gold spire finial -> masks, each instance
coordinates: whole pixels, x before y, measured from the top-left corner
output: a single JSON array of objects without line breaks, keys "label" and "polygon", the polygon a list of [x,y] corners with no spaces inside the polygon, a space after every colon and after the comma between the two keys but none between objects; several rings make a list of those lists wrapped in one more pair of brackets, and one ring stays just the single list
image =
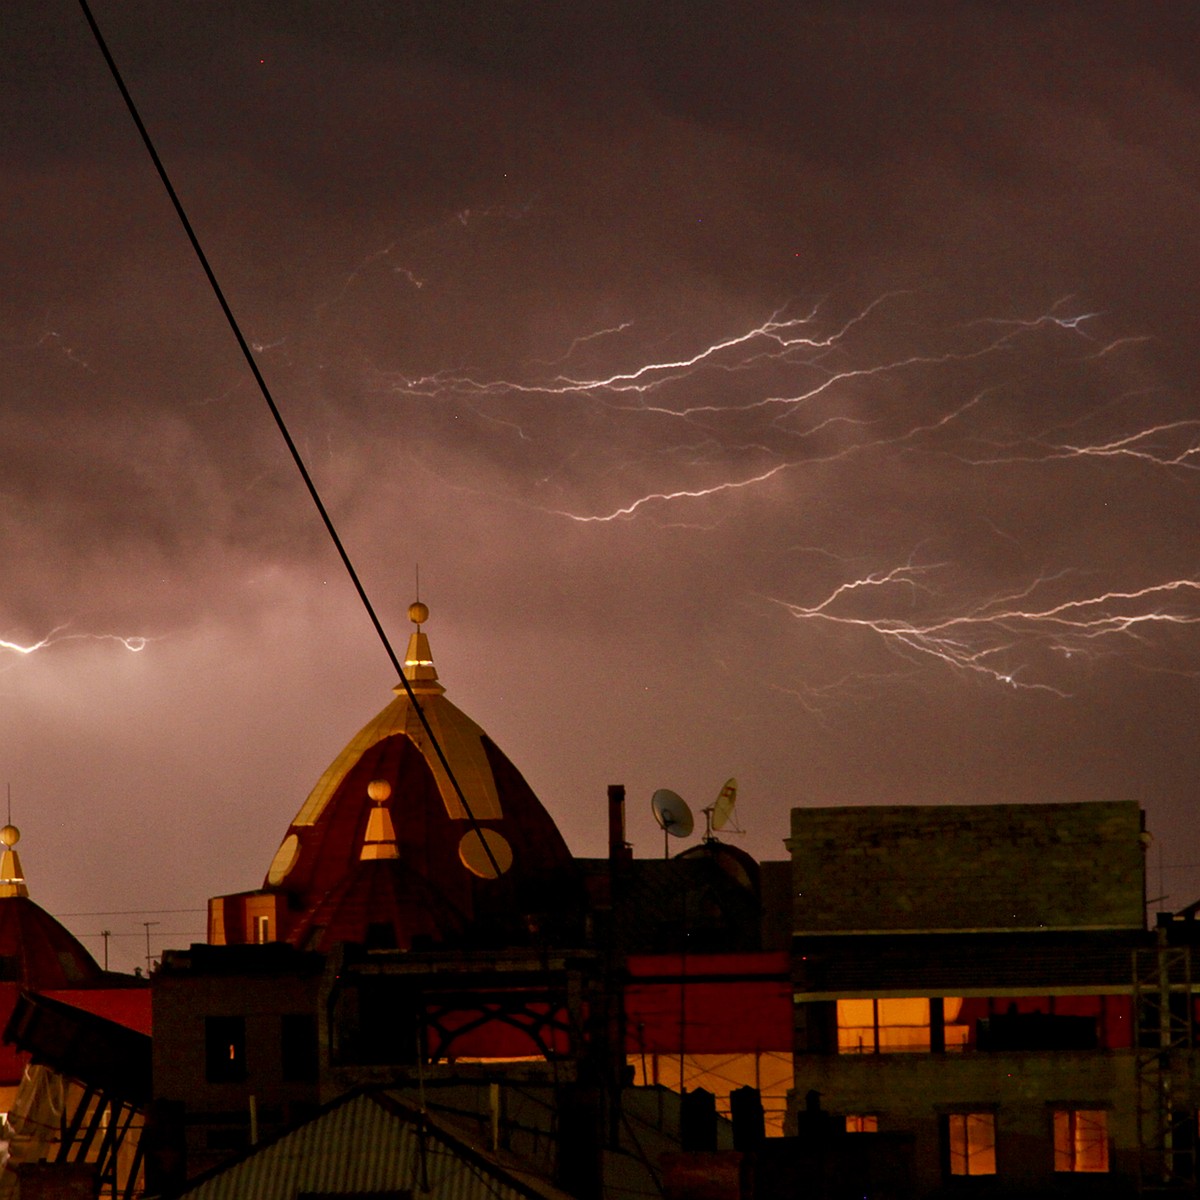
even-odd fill
[{"label": "gold spire finial", "polygon": [[[410,604],[408,611],[409,619],[418,627],[410,636],[403,671],[410,684],[426,685],[414,690],[440,693],[444,690],[438,682],[438,675],[433,663],[427,635],[421,630],[421,625],[429,618],[429,608],[422,602],[418,600]],[[395,691],[399,692],[403,689],[399,687]]]},{"label": "gold spire finial", "polygon": [[0,842],[5,848],[0,855],[0,897],[29,896],[19,857],[14,847],[20,839],[19,829],[10,823],[0,829]]}]

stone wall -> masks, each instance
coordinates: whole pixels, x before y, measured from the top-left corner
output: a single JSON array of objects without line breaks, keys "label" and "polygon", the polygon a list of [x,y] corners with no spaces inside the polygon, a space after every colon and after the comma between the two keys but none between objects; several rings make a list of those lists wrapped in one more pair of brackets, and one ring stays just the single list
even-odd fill
[{"label": "stone wall", "polygon": [[792,855],[795,932],[851,931],[1142,928],[1144,924],[1144,854],[1141,812],[1135,801],[1073,804],[843,807],[794,810],[788,847]]}]

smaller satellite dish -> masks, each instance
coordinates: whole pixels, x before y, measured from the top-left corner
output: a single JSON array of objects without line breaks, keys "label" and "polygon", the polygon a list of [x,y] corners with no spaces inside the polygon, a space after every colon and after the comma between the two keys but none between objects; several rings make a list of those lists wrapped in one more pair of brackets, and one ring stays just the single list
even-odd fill
[{"label": "smaller satellite dish", "polygon": [[682,838],[690,835],[694,827],[693,815],[687,803],[676,793],[668,789],[659,789],[652,795],[651,806],[656,822],[668,835]]},{"label": "smaller satellite dish", "polygon": [[732,818],[737,796],[737,783],[736,778],[731,777],[724,784],[712,808],[711,819],[711,829],[716,830],[722,830]]}]

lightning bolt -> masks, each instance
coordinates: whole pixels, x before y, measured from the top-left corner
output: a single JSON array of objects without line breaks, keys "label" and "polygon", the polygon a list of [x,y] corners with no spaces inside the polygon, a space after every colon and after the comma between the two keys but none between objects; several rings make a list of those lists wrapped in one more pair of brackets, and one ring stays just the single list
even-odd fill
[{"label": "lightning bolt", "polygon": [[[594,374],[560,371],[526,378],[489,378],[467,371],[444,370],[424,375],[379,374],[375,386],[395,396],[458,405],[478,420],[511,427],[521,441],[537,441],[535,420],[521,418],[526,411],[550,412],[553,421],[572,420],[570,409],[607,415],[616,432],[613,448],[634,443],[620,468],[624,474],[637,466],[639,426],[658,419],[694,426],[707,435],[712,453],[695,457],[680,473],[720,475],[714,479],[679,479],[676,485],[638,492],[604,510],[542,505],[543,512],[581,523],[624,521],[768,484],[782,472],[814,467],[891,448],[946,454],[967,465],[997,465],[1078,457],[1122,456],[1194,468],[1200,456],[1194,435],[1200,424],[1185,418],[1090,443],[1041,438],[1006,443],[975,429],[969,419],[1003,391],[1000,385],[974,386],[956,400],[916,420],[904,417],[913,407],[877,401],[874,397],[914,388],[907,378],[940,371],[948,375],[939,392],[959,386],[963,371],[1005,361],[1026,339],[1062,335],[1096,345],[1089,329],[1101,314],[1063,311],[1064,301],[1036,317],[986,318],[941,331],[949,346],[900,354],[880,354],[873,344],[891,329],[877,329],[882,310],[910,294],[886,293],[839,322],[823,322],[820,305],[794,315],[777,309],[767,319],[673,356],[638,362],[620,370]],[[573,339],[563,355],[540,363],[564,364],[587,347],[592,351],[633,324],[628,321]],[[735,473],[727,468],[730,457],[757,457],[760,463]],[[807,379],[800,388],[775,389],[774,380],[798,375]],[[698,387],[719,393],[707,402],[689,398]],[[1163,439],[1173,436],[1184,442],[1167,449]],[[869,354],[875,362],[845,362]],[[1100,352],[1116,351],[1116,341]]]},{"label": "lightning bolt", "polygon": [[[779,358],[797,350],[825,350],[836,343],[888,298],[881,297],[833,332],[818,336],[801,333],[815,323],[818,309],[801,316],[788,318],[777,312],[758,326],[724,337],[681,358],[644,363],[632,369],[602,377],[576,377],[560,374],[540,381],[524,382],[510,380],[488,381],[452,372],[440,372],[430,375],[398,379],[396,389],[410,395],[433,396],[450,392],[496,395],[523,393],[558,395],[602,393],[644,393],[656,391],[700,367],[716,363],[726,370],[744,369],[760,358]],[[595,334],[574,340],[572,349],[601,335]],[[734,354],[733,364],[719,362],[727,354]],[[628,328],[629,321],[609,332]]]},{"label": "lightning bolt", "polygon": [[117,642],[126,650],[132,653],[140,653],[147,647],[152,639],[144,636],[128,636],[113,634],[104,634],[65,632],[66,626],[58,626],[36,642],[23,643],[0,638],[0,650],[25,657],[63,642],[84,640]]},{"label": "lightning bolt", "polygon": [[976,466],[998,466],[1019,463],[1043,463],[1056,460],[1083,459],[1132,459],[1159,467],[1180,469],[1190,472],[1200,470],[1200,420],[1188,418],[1153,424],[1116,437],[1088,442],[1053,441],[1041,439],[1031,441],[1029,450],[1013,453],[996,452],[985,457],[977,457],[965,460]]},{"label": "lightning bolt", "polygon": [[854,612],[853,603],[859,593],[894,591],[898,588],[935,595],[926,580],[947,568],[945,564],[907,564],[842,582],[815,604],[806,605],[775,599],[798,622],[821,622],[866,634],[907,660],[931,659],[951,669],[1023,690],[1047,691],[1064,698],[1068,693],[1044,681],[1021,677],[1034,645],[1064,656],[1095,655],[1099,644],[1124,640],[1144,640],[1155,626],[1191,626],[1200,624],[1200,579],[1174,579],[1132,590],[1099,592],[1039,606],[1023,604],[1041,590],[1065,578],[1066,572],[1037,578],[1020,591],[996,596],[961,613],[919,620]]},{"label": "lightning bolt", "polygon": [[83,353],[71,345],[63,334],[54,329],[46,328],[36,341],[36,349],[50,349],[55,350],[70,363],[87,371],[92,371],[91,363]]}]

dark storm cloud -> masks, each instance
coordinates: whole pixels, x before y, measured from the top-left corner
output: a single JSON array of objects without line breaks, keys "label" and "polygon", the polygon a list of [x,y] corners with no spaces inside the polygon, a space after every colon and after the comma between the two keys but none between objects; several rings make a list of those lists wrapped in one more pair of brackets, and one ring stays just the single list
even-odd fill
[{"label": "dark storm cloud", "polygon": [[[98,6],[99,20],[255,354],[397,645],[418,561],[442,679],[527,774],[576,847],[597,851],[603,785],[623,777],[635,796],[669,784],[702,806],[731,772],[742,778],[751,850],[776,855],[791,803],[1138,798],[1156,827],[1182,836],[1195,773],[1196,600],[1182,589],[1070,610],[1083,618],[1128,613],[1138,624],[1094,633],[992,613],[1059,606],[1196,578],[1195,281],[1200,131],[1195,16],[1182,6],[837,3],[796,5],[130,4]],[[69,805],[70,821],[30,815],[27,842],[65,855],[93,821],[135,837],[144,888],[103,878],[71,907],[129,907],[253,886],[306,789],[393,682],[76,9],[64,2],[6,15],[1,332],[6,422],[0,466],[5,573],[0,638],[29,644],[51,631],[152,636],[141,654],[83,637],[0,663],[16,793]],[[902,641],[866,621],[951,626],[992,674]],[[775,316],[811,319],[809,349],[758,340],[703,357]],[[632,834],[644,850],[658,840],[639,808]],[[1200,874],[1167,882],[1189,900]],[[188,859],[175,885],[158,864]],[[864,582],[907,568],[886,588]]]}]

